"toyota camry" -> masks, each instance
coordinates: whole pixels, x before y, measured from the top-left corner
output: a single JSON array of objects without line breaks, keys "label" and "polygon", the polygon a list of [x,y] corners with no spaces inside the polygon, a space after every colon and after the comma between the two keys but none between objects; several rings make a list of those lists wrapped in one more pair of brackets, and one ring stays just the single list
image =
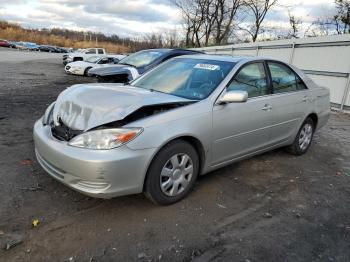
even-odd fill
[{"label": "toyota camry", "polygon": [[260,58],[201,55],[191,55],[174,58],[160,65],[128,84],[89,84],[75,85],[62,92],[54,103],[49,106],[42,118],[35,123],[34,130],[35,150],[38,162],[54,178],[77,191],[93,197],[107,198],[144,192],[149,199],[158,204],[172,204],[184,198],[192,189],[198,176],[232,163],[280,147],[286,147],[292,154],[299,155],[306,153],[311,144],[315,131],[325,125],[328,119],[330,106],[328,89],[317,85],[299,69],[280,61]]}]

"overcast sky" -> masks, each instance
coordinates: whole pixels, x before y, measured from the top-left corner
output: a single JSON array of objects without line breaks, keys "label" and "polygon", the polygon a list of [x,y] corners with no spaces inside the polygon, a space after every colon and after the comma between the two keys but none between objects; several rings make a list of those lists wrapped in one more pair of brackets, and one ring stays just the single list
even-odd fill
[{"label": "overcast sky", "polygon": [[[156,32],[174,28],[181,29],[181,16],[177,9],[171,5],[169,0],[55,0],[0,0],[0,20],[5,20],[22,24],[24,27],[37,28],[47,28],[58,27],[79,30],[87,30],[123,36],[128,36],[141,35],[145,33]],[[334,0],[279,0],[279,6],[275,7],[267,17],[265,23],[271,25],[283,25],[288,26],[288,16],[285,6],[289,6],[294,14],[302,19],[305,26],[320,17],[331,15],[334,8],[333,4]]]}]

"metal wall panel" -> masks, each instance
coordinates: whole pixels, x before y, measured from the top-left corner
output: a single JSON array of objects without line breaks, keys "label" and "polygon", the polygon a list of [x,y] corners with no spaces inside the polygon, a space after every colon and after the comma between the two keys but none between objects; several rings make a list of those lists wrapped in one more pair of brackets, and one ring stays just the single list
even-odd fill
[{"label": "metal wall panel", "polygon": [[289,63],[290,55],[291,57],[292,48],[284,48],[280,49],[260,49],[258,54],[260,55],[258,56],[268,57],[284,61],[288,63]]},{"label": "metal wall panel", "polygon": [[233,55],[240,56],[255,56],[256,54],[256,50],[252,49],[253,50],[242,50],[234,49],[233,51]]},{"label": "metal wall panel", "polygon": [[[296,48],[294,55],[293,64],[300,68],[308,70],[308,69],[320,71],[341,72],[345,73],[349,73],[350,65],[350,46],[335,46],[331,47],[326,47]],[[347,57],[349,59],[344,59]]]},{"label": "metal wall panel", "polygon": [[345,92],[345,87],[347,80],[346,78],[338,77],[325,76],[309,74],[307,75],[317,84],[321,86],[328,87],[333,92],[330,92],[330,99],[332,103],[338,104],[340,105],[342,101],[344,90]]}]

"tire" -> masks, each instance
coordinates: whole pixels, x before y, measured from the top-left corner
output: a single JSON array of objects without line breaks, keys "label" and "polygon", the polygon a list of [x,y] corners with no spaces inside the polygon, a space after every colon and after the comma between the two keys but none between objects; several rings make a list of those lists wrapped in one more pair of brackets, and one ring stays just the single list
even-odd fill
[{"label": "tire", "polygon": [[288,147],[289,152],[297,156],[305,154],[309,148],[311,144],[313,137],[315,129],[315,125],[314,121],[310,118],[308,117],[303,123],[301,127],[298,132],[293,144]]},{"label": "tire", "polygon": [[151,200],[154,203],[160,205],[169,205],[177,202],[184,198],[193,188],[199,172],[199,159],[196,150],[188,143],[182,140],[178,140],[171,142],[161,149],[154,158],[148,170],[145,183],[144,192],[147,198]]},{"label": "tire", "polygon": [[88,71],[92,68],[90,67],[89,67],[85,69],[84,72],[84,76],[88,76]]}]

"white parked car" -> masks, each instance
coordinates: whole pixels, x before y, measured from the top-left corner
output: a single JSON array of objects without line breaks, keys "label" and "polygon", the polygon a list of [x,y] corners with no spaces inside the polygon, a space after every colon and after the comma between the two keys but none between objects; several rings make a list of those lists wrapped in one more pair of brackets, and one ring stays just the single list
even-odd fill
[{"label": "white parked car", "polygon": [[121,58],[122,59],[125,56],[121,55],[114,55],[112,56],[103,57],[97,56],[93,56],[89,58],[85,61],[78,61],[70,63],[65,66],[65,69],[66,73],[71,74],[87,76],[88,75],[88,71],[92,68],[101,67],[111,64],[117,64]]},{"label": "white parked car", "polygon": [[63,64],[66,65],[71,62],[80,61],[85,61],[94,56],[105,57],[107,54],[106,50],[102,48],[90,48],[86,49],[79,49],[75,52],[63,55]]}]

